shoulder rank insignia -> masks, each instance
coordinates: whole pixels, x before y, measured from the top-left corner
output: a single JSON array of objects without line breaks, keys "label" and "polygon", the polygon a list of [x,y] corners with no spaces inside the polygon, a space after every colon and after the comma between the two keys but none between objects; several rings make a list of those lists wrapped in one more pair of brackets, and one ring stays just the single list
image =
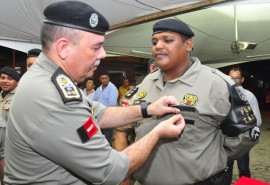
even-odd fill
[{"label": "shoulder rank insignia", "polygon": [[51,78],[52,81],[55,85],[60,94],[63,101],[65,103],[73,101],[77,101],[81,102],[82,100],[82,96],[78,88],[66,73],[59,67],[54,73]]},{"label": "shoulder rank insignia", "polygon": [[187,93],[187,95],[186,93],[181,103],[179,104],[184,105],[191,106],[195,107],[195,104],[198,99],[199,98],[195,95]]},{"label": "shoulder rank insignia", "polygon": [[146,91],[142,91],[138,93],[137,98],[140,99],[144,98],[147,94],[147,92]]},{"label": "shoulder rank insignia", "polygon": [[135,87],[128,92],[125,96],[125,98],[129,99],[134,96],[137,92],[139,88],[139,86],[137,86]]}]

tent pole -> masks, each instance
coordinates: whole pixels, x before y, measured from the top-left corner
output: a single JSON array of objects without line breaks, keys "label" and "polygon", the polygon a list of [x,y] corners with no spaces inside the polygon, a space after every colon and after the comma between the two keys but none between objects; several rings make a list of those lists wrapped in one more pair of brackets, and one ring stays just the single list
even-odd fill
[{"label": "tent pole", "polygon": [[236,13],[237,9],[236,11],[236,5],[234,5],[234,15],[235,29],[235,38],[237,42],[238,40],[238,31],[237,18],[237,11]]},{"label": "tent pole", "polygon": [[181,13],[181,14],[193,11],[202,9],[206,7],[212,6],[217,4],[221,4],[230,1],[234,1],[232,0],[207,0],[181,7],[174,8],[169,10],[163,11],[160,10],[155,13],[145,16],[140,17],[132,20],[114,25],[110,27],[110,31],[113,30],[121,28],[126,27],[137,25],[142,23],[149,22],[154,20],[158,20],[162,18],[173,16],[174,16]]}]

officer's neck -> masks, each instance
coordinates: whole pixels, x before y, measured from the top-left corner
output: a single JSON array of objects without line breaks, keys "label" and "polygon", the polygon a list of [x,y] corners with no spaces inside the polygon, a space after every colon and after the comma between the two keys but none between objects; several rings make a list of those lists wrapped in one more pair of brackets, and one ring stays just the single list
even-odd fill
[{"label": "officer's neck", "polygon": [[163,81],[167,82],[168,81],[176,79],[182,76],[188,69],[192,64],[192,61],[190,60],[186,61],[188,62],[184,62],[184,64],[176,68],[174,68],[170,70],[163,71]]},{"label": "officer's neck", "polygon": [[8,95],[11,91],[2,91],[1,96],[2,94],[2,98],[5,98],[7,94]]}]

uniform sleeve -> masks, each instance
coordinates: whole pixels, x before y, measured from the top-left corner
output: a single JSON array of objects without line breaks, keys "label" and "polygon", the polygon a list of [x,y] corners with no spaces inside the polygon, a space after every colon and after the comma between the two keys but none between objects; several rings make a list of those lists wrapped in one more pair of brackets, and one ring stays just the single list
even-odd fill
[{"label": "uniform sleeve", "polygon": [[227,154],[229,160],[233,160],[237,159],[247,152],[255,145],[259,142],[259,140],[255,141],[252,141],[250,137],[250,130],[247,131],[241,134],[236,137],[225,137],[224,147]]},{"label": "uniform sleeve", "polygon": [[[223,145],[229,159],[236,159],[240,157],[251,149],[254,145],[258,143],[258,141],[252,141],[250,137],[250,130],[247,131],[243,133],[242,133],[236,137],[229,137],[225,135],[224,136],[224,143]],[[229,92],[227,84],[223,83],[224,84],[218,83],[213,85],[214,89],[210,91],[212,103],[213,103],[214,107],[215,108],[211,111],[215,113],[214,117],[220,124],[228,114],[229,111],[231,107],[231,105],[229,101]]]},{"label": "uniform sleeve", "polygon": [[[255,141],[251,140],[250,131],[251,130],[248,130],[240,134],[236,137],[231,137],[225,136],[225,138],[224,147],[229,159],[232,160],[237,159],[247,152],[254,146],[259,142],[259,140]],[[260,114],[255,112],[260,110],[256,109],[254,109],[254,113],[256,116],[257,118],[257,114],[259,115],[259,119],[261,119]],[[253,106],[254,102],[249,102],[253,110],[254,105]],[[256,99],[253,94],[252,94],[255,99],[256,101]],[[258,107],[258,104],[257,105]]]},{"label": "uniform sleeve", "polygon": [[255,96],[252,94],[252,97],[250,102],[249,102],[254,113],[256,117],[257,121],[257,126],[259,127],[261,125],[262,121],[261,114],[259,108],[258,102]]},{"label": "uniform sleeve", "polygon": [[111,148],[105,137],[101,134],[100,129],[95,133],[93,137],[85,143],[82,143],[76,129],[80,127],[89,119],[90,113],[83,109],[76,107],[59,106],[52,110],[38,124],[33,134],[31,144],[34,150],[60,166],[74,173],[82,179],[86,180],[96,185],[103,184],[105,185],[118,184],[124,180],[129,168],[129,158],[123,153],[118,152]]}]

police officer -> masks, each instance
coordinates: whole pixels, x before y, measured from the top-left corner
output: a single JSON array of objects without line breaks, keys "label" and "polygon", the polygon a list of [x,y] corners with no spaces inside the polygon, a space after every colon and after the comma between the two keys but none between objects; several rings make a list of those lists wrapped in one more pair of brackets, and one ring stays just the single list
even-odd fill
[{"label": "police officer", "polygon": [[[226,166],[228,158],[230,159],[235,158],[247,151],[258,142],[259,130],[255,127],[256,123],[256,119],[252,111],[243,94],[243,88],[235,83],[231,78],[217,70],[204,66],[200,63],[199,59],[191,56],[191,52],[193,48],[193,43],[192,38],[194,34],[190,28],[182,21],[175,19],[166,19],[156,22],[153,27],[152,44],[152,51],[153,57],[160,69],[150,74],[144,79],[139,88],[136,102],[140,103],[145,102],[153,102],[163,96],[174,95],[182,106],[178,106],[186,121],[186,126],[180,137],[177,139],[162,140],[154,149],[147,161],[135,174],[135,178],[143,185],[162,185],[166,184],[173,185],[212,185],[214,184],[221,185],[230,183],[226,173],[227,169]],[[151,116],[138,122],[135,128],[136,140],[140,139],[148,133],[161,121],[168,118],[168,116]]]},{"label": "police officer", "polygon": [[0,81],[0,86],[2,90],[0,93],[0,181],[3,185],[4,169],[4,165],[5,167],[4,161],[5,151],[4,149],[5,137],[7,122],[9,111],[16,89],[18,83],[20,79],[20,76],[18,72],[14,69],[8,67],[4,67],[1,72]]},{"label": "police officer", "polygon": [[46,184],[50,185],[67,184],[77,185],[86,184],[102,184],[113,185],[118,184],[140,167],[147,158],[158,140],[164,138],[177,138],[185,125],[182,115],[178,114],[163,122],[145,137],[122,152],[118,152],[112,149],[109,144],[101,133],[100,128],[108,128],[121,126],[130,122],[134,122],[150,115],[161,115],[165,113],[179,113],[178,109],[168,106],[178,104],[177,100],[171,96],[164,97],[150,105],[146,104],[126,107],[105,107],[98,102],[88,101],[76,84],[93,75],[101,59],[106,55],[103,46],[104,36],[109,27],[107,20],[97,11],[87,4],[77,1],[64,1],[51,4],[44,11],[45,18],[41,30],[42,52],[37,61],[22,78],[11,107],[6,138],[6,170],[4,180],[5,184]]}]

